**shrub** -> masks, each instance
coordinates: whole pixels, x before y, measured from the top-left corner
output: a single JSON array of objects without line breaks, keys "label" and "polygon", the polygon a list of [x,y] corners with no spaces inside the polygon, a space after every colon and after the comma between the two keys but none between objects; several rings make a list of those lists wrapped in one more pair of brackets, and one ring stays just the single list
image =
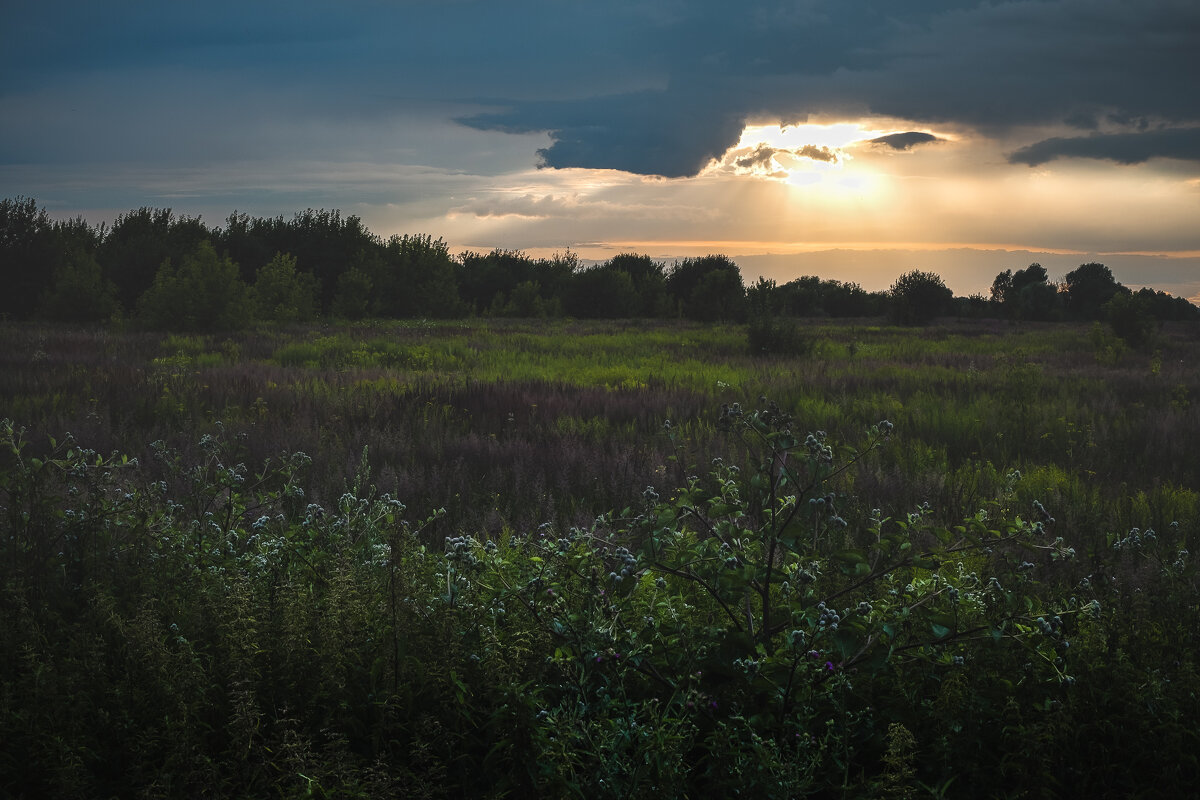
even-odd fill
[{"label": "shrub", "polygon": [[[554,643],[549,673],[539,686],[525,686],[519,698],[535,721],[534,758],[564,784],[542,786],[551,795],[575,790],[589,796],[609,796],[651,789],[681,796],[702,793],[789,797],[859,784],[865,774],[896,782],[899,772],[882,772],[889,719],[917,728],[923,715],[911,706],[871,711],[886,699],[896,675],[952,676],[976,659],[1003,668],[1032,657],[1031,676],[1054,685],[1072,681],[1056,651],[1078,609],[1035,593],[1023,552],[1042,552],[1055,561],[1072,555],[1061,540],[1045,541],[1049,515],[1036,503],[1030,519],[991,520],[983,510],[953,528],[940,527],[921,508],[897,520],[873,513],[862,529],[847,522],[851,499],[839,490],[846,467],[886,445],[892,425],[876,425],[863,449],[839,465],[825,434],[795,435],[791,417],[773,405],[745,413],[736,404],[722,409],[721,422],[750,452],[746,471],[718,459],[709,474],[663,495],[647,487],[641,507],[553,537],[548,531],[515,539],[507,548],[465,540],[453,546],[473,571],[456,573],[460,588],[483,587],[492,608],[520,606]],[[629,773],[631,755],[647,750],[665,757]]]},{"label": "shrub", "polygon": [[806,335],[794,319],[765,315],[751,320],[747,328],[747,342],[751,355],[805,356],[811,354],[815,346],[814,340]]}]

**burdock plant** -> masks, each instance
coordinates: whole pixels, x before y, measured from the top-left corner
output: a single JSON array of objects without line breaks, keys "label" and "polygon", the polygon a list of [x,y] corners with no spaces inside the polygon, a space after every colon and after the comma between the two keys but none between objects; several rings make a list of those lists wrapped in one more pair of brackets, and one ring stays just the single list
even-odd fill
[{"label": "burdock plant", "polygon": [[[1065,625],[1078,608],[1049,604],[1032,591],[1033,581],[1020,565],[1042,550],[1063,548],[1042,543],[1049,514],[996,521],[983,511],[950,528],[937,522],[928,505],[893,519],[876,510],[855,525],[857,500],[849,493],[851,470],[889,442],[895,428],[886,420],[871,427],[861,448],[840,454],[824,431],[800,434],[790,413],[765,399],[755,411],[733,404],[722,406],[717,423],[749,454],[743,467],[717,459],[705,475],[692,477],[674,491],[645,490],[641,508],[601,517],[590,529],[521,540],[524,570],[513,554],[493,553],[494,603],[520,601],[553,643],[552,677],[543,690],[524,697],[556,722],[554,742],[576,736],[580,747],[595,747],[600,717],[619,711],[676,737],[660,748],[693,762],[690,770],[711,790],[731,789],[751,769],[784,796],[819,785],[831,764],[846,785],[861,748],[881,731],[868,704],[872,679],[889,680],[898,668],[913,664],[948,673],[966,668],[976,650],[1010,643],[1038,676],[1053,684],[1066,679]],[[569,766],[576,779],[617,768],[585,760]],[[1039,615],[1060,620],[1063,627],[1046,637],[1034,622]],[[609,741],[612,756],[624,762],[633,754]]]}]

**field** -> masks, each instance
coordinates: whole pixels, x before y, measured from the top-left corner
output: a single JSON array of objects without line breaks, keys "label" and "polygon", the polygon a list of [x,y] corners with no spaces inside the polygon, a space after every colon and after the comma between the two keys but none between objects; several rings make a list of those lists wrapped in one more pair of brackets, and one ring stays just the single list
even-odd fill
[{"label": "field", "polygon": [[976,796],[980,785],[1010,796],[1183,796],[1198,780],[1197,572],[1189,555],[1200,532],[1200,336],[1194,326],[1167,327],[1153,352],[1132,351],[1098,325],[961,321],[911,330],[865,320],[803,325],[813,351],[800,359],[751,357],[744,327],[681,323],[479,320],[269,328],[214,337],[7,324],[0,329],[0,416],[11,420],[0,465],[3,545],[0,791],[17,796],[686,796],[744,791],[751,796]]}]

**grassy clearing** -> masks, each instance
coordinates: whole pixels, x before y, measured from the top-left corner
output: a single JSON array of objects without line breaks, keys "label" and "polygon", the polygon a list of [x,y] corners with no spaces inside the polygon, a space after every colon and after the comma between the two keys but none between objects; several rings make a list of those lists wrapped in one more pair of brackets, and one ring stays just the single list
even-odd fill
[{"label": "grassy clearing", "polygon": [[[378,476],[415,507],[452,507],[456,527],[577,521],[625,504],[630,494],[659,479],[673,447],[659,433],[665,419],[676,423],[691,462],[723,448],[710,423],[719,405],[766,396],[789,410],[806,426],[851,442],[865,426],[884,418],[896,423],[902,442],[861,482],[883,492],[869,502],[895,509],[915,501],[943,502],[963,493],[953,476],[974,464],[991,464],[996,470],[1058,468],[1065,475],[1113,490],[1200,486],[1200,453],[1187,442],[1198,421],[1200,343],[1186,330],[1175,331],[1157,355],[1128,352],[1109,364],[1083,326],[978,322],[916,330],[849,323],[806,325],[805,333],[820,342],[813,355],[799,360],[748,357],[741,327],[662,323],[475,321],[262,330],[233,336],[164,336],[10,326],[2,329],[6,347],[0,397],[11,417],[40,431],[85,434],[101,448],[140,454],[157,438],[185,449],[218,422],[239,431],[252,460],[286,449],[307,451],[317,462],[308,488],[319,497],[335,496],[350,473],[354,456],[367,444]],[[531,478],[541,489],[532,496],[513,489]],[[1115,507],[1102,515],[1123,519]],[[481,503],[497,513],[478,514]]]}]

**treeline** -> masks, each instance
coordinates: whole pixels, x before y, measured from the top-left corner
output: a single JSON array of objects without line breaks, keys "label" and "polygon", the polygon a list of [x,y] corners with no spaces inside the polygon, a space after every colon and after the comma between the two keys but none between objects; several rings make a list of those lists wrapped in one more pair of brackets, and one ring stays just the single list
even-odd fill
[{"label": "treeline", "polygon": [[233,212],[221,227],[209,228],[201,219],[147,206],[118,216],[111,226],[89,224],[85,219],[53,220],[32,198],[0,199],[0,270],[8,290],[0,297],[0,316],[92,323],[124,318],[146,328],[198,331],[231,330],[257,321],[304,322],[319,318],[452,318],[474,316],[609,318],[682,318],[705,322],[745,322],[781,317],[887,317],[900,324],[920,324],[942,315],[1040,320],[1107,319],[1131,342],[1162,320],[1196,319],[1200,311],[1187,300],[1147,288],[1131,293],[1103,264],[1084,264],[1055,284],[1039,264],[997,275],[989,296],[955,297],[938,275],[916,270],[899,277],[888,291],[868,292],[855,283],[804,276],[781,285],[763,278],[747,288],[737,264],[723,254],[684,259],[668,266],[645,255],[623,254],[589,267],[569,252],[546,259],[508,250],[451,254],[445,242],[427,235],[397,235],[384,239],[370,232],[357,216],[311,209],[286,217],[264,218]]}]

